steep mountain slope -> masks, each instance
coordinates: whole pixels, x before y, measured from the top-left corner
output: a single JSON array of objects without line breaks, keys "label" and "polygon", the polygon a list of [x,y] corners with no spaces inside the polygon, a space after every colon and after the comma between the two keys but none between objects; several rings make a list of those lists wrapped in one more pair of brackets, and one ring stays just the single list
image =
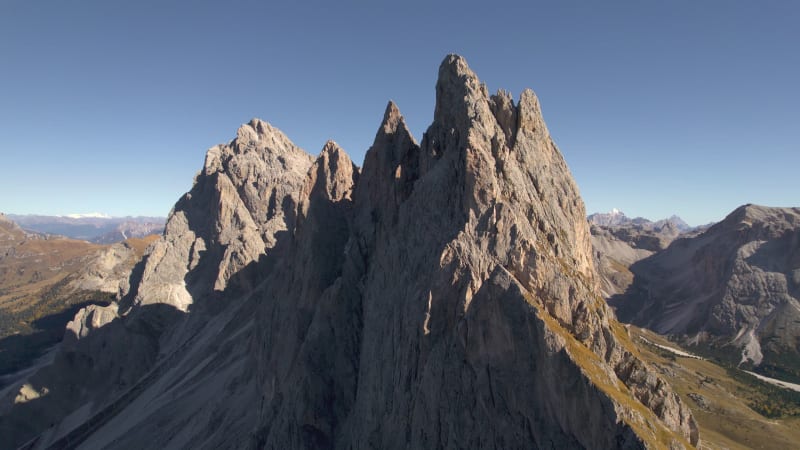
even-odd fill
[{"label": "steep mountain slope", "polygon": [[64,327],[78,309],[90,302],[109,302],[119,291],[121,282],[128,279],[128,273],[144,252],[144,247],[153,238],[131,240],[111,246],[103,246],[77,240],[27,233],[0,214],[0,387],[4,386],[14,377],[8,374],[26,367],[47,349],[61,340]]},{"label": "steep mountain slope", "polygon": [[619,239],[609,227],[594,225],[590,228],[592,247],[594,252],[595,264],[599,277],[601,294],[605,299],[625,292],[633,281],[634,276],[629,267],[636,262],[652,255],[654,251],[637,247],[635,243]]},{"label": "steep mountain slope", "polygon": [[634,275],[628,268],[636,262],[668,247],[671,242],[680,236],[687,236],[700,233],[705,227],[692,228],[676,215],[653,222],[641,217],[631,219],[619,210],[614,209],[609,213],[596,213],[588,216],[595,262],[600,277],[601,293],[605,298],[624,293],[633,281]]},{"label": "steep mountain slope", "polygon": [[92,255],[104,247],[70,239],[48,238],[44,236],[25,232],[15,223],[8,219],[4,215],[0,215],[0,307],[11,310],[28,307],[29,303],[23,301],[28,294],[36,292],[59,281],[65,276],[84,264]]},{"label": "steep mountain slope", "polygon": [[612,301],[621,319],[648,327],[660,333],[674,335],[685,342],[710,347],[715,354],[722,355],[736,362],[751,363],[776,374],[800,378],[800,243],[800,208],[770,208],[753,205],[745,205],[737,209],[722,221],[697,237],[677,240],[668,249],[631,266],[636,278],[630,292]]},{"label": "steep mountain slope", "polygon": [[636,356],[636,350],[599,295],[584,207],[561,154],[551,140],[533,91],[524,91],[517,105],[505,91],[491,97],[461,57],[450,55],[440,66],[433,123],[417,145],[396,106],[390,103],[361,172],[333,141],[313,160],[274,128],[257,119],[242,127],[232,143],[211,149],[191,191],[176,204],[163,236],[131,276],[131,288],[118,305],[81,311],[69,326],[66,348],[51,365],[2,398],[0,432],[4,442],[20,442],[44,430],[30,447],[81,443],[87,448],[466,448],[569,447],[602,448],[682,447],[698,442],[697,428],[688,408],[661,378]]},{"label": "steep mountain slope", "polygon": [[[765,384],[736,368],[720,366],[706,359],[678,355],[665,349],[674,349],[677,345],[650,331],[638,328],[632,325],[626,325],[633,339],[642,344],[640,356],[653,365],[692,409],[701,431],[701,438],[696,447],[711,450],[765,449],[783,450],[796,447],[800,439],[800,393],[796,393]],[[779,417],[780,413],[790,413],[794,416]]]}]

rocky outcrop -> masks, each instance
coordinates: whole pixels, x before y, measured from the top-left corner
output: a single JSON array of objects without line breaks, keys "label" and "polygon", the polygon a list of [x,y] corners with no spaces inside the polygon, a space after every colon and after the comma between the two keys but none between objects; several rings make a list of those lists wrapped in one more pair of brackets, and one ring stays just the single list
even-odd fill
[{"label": "rocky outcrop", "polygon": [[132,294],[132,304],[143,305],[158,303],[170,305],[185,312],[195,299],[225,290],[231,278],[276,246],[280,233],[293,228],[298,192],[313,159],[296,146],[281,132],[263,121],[254,120],[239,128],[236,139],[229,144],[213,147],[207,153],[203,169],[197,177],[193,188],[175,206],[168,219],[164,236],[149,254],[138,286]]},{"label": "rocky outcrop", "polygon": [[[433,122],[418,145],[395,104],[389,104],[361,172],[334,142],[329,142],[315,161],[290,143],[280,132],[259,120],[242,127],[233,143],[211,149],[192,190],[177,203],[164,234],[136,272],[115,319],[91,310],[76,317],[74,353],[137,338],[136,346],[149,351],[102,358],[105,370],[123,369],[140,357],[139,366],[148,368],[131,387],[68,399],[75,411],[43,434],[38,443],[83,442],[86,447],[257,448],[378,448],[557,447],[612,448],[679,447],[697,443],[697,429],[688,409],[655,372],[634,356],[633,345],[600,296],[583,203],[565,162],[546,129],[536,95],[528,89],[516,101],[505,91],[490,95],[461,57],[450,55],[440,66]],[[58,383],[40,378],[25,392],[49,392],[27,404],[44,405],[58,397]],[[80,422],[92,425],[68,431]]]},{"label": "rocky outcrop", "polygon": [[0,214],[0,351],[0,387],[4,387],[19,376],[62,339],[65,326],[79,309],[91,303],[108,304],[127,282],[130,271],[142,256],[148,239],[135,239],[110,246],[103,246],[77,240],[26,232],[5,216]]},{"label": "rocky outcrop", "polygon": [[[113,407],[119,409],[119,398],[132,401],[131,392],[148,388],[190,343],[189,339],[196,339],[212,316],[221,321],[219,310],[252,288],[260,259],[276,247],[280,235],[293,227],[300,188],[304,183],[312,158],[293,144],[279,131],[264,122],[256,120],[241,127],[231,143],[208,150],[203,170],[196,178],[193,188],[177,202],[168,219],[164,235],[152,245],[145,257],[121,284],[120,302],[106,307],[90,307],[79,312],[66,330],[64,344],[53,365],[40,371],[29,380],[28,390],[48,390],[48,395],[22,405],[15,403],[11,392],[0,405],[0,414],[7,414],[0,422],[0,432],[10,443],[41,431],[56,422],[43,436],[45,441],[53,441],[69,433],[70,429]],[[109,276],[95,277],[90,271],[76,281],[81,284],[104,282]],[[197,342],[191,342],[195,347],[191,355],[214,351]],[[185,366],[200,362],[187,356],[179,361]],[[92,267],[105,266],[105,258],[101,254]],[[206,334],[211,343],[219,339]],[[109,257],[112,263],[116,258],[112,253]]]},{"label": "rocky outcrop", "polygon": [[621,318],[676,337],[686,344],[702,345],[723,356],[736,358],[736,362],[772,366],[773,373],[800,376],[800,325],[800,237],[800,208],[770,208],[754,205],[746,205],[737,209],[722,221],[696,237],[676,240],[668,249],[631,266],[636,278],[629,292],[613,301]]},{"label": "rocky outcrop", "polygon": [[158,238],[153,234],[142,239],[134,238],[111,245],[98,251],[86,265],[86,267],[77,272],[68,283],[71,289],[86,291],[96,291],[114,294],[125,292],[129,289],[129,275],[134,266],[140,261],[147,246]]}]

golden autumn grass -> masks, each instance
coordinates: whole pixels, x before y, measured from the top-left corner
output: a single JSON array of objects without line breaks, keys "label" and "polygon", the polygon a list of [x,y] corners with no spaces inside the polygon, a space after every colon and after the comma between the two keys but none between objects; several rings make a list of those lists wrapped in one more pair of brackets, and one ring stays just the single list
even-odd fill
[{"label": "golden autumn grass", "polygon": [[[677,348],[675,344],[652,332],[629,325],[630,334],[639,344],[641,357],[659,369],[664,377],[692,410],[700,429],[700,442],[697,448],[708,449],[783,449],[796,448],[800,442],[800,417],[789,417],[774,419],[767,418],[750,408],[749,404],[761,394],[750,385],[731,375],[729,370],[710,361],[672,355],[646,344],[638,338],[643,337],[651,342]],[[688,395],[700,395],[708,403],[705,408]]]},{"label": "golden autumn grass", "polygon": [[[70,281],[76,278],[94,259],[99,253],[111,247],[78,240],[55,237],[45,238],[41,236],[26,233],[7,221],[0,221],[0,374],[19,369],[23,367],[48,347],[59,341],[63,335],[65,324],[79,307],[90,302],[107,302],[113,299],[113,294],[93,291],[82,291],[70,286]],[[129,239],[123,244],[134,250],[138,259],[158,236]]]}]

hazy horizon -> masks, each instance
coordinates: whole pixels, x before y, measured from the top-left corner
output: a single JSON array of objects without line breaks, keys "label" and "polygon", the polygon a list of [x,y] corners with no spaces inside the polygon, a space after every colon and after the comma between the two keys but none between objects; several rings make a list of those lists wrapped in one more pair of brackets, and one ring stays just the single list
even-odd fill
[{"label": "hazy horizon", "polygon": [[0,181],[0,211],[11,214],[63,215],[81,213],[163,217],[190,186],[208,148],[232,140],[238,127],[255,116],[272,123],[308,153],[317,154],[328,139],[336,140],[359,165],[376,132],[387,101],[395,100],[418,142],[432,118],[438,65],[447,53],[461,53],[492,92],[503,87],[518,98],[523,88],[532,88],[540,98],[546,123],[576,179],[589,214],[619,209],[629,216],[656,220],[676,214],[693,226],[720,220],[739,205],[799,206],[800,188],[795,180],[800,161],[796,106],[800,101],[800,59],[795,44],[800,41],[800,3],[718,1],[647,4],[631,1],[582,5],[564,2],[554,5],[459,3],[440,2],[393,5],[267,5],[255,1],[172,3],[154,2],[26,2],[14,0],[0,4],[0,53],[7,67],[0,75],[0,144],[5,172]]}]

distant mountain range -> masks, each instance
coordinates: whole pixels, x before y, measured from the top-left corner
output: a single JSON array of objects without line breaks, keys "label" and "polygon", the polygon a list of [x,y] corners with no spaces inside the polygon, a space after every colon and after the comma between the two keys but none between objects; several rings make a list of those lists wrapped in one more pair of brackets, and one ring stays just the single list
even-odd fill
[{"label": "distant mountain range", "polygon": [[621,319],[674,337],[684,344],[695,346],[725,357],[731,362],[758,366],[768,374],[800,382],[800,243],[800,208],[771,208],[754,205],[743,205],[701,234],[682,236],[665,249],[629,266],[634,281],[625,292],[613,297],[611,301]]},{"label": "distant mountain range", "polygon": [[682,219],[676,215],[656,221],[652,221],[643,217],[629,218],[620,210],[615,208],[607,213],[595,213],[588,216],[589,224],[604,226],[638,225],[647,228],[653,228],[658,229],[667,226],[671,226],[679,231],[684,232],[694,228],[688,224]]},{"label": "distant mountain range", "polygon": [[615,308],[620,319],[669,336],[694,350],[732,363],[756,368],[761,373],[793,381],[800,381],[800,247],[800,208],[772,208],[748,204],[738,208],[717,224],[692,228],[676,216],[655,222],[644,219],[629,219],[618,210],[589,216],[596,267],[600,275],[601,292]]},{"label": "distant mountain range", "polygon": [[17,378],[11,373],[26,367],[63,338],[65,326],[81,307],[94,303],[108,304],[128,280],[130,271],[156,237],[132,238],[109,246],[58,236],[27,232],[0,213],[0,388]]},{"label": "distant mountain range", "polygon": [[63,236],[75,239],[104,244],[119,242],[129,238],[138,238],[153,234],[162,234],[166,218],[160,217],[146,217],[142,216],[132,217],[112,217],[99,213],[91,213],[89,214],[72,214],[65,216],[25,215],[9,214],[5,216],[16,223],[23,229],[29,232]]}]

